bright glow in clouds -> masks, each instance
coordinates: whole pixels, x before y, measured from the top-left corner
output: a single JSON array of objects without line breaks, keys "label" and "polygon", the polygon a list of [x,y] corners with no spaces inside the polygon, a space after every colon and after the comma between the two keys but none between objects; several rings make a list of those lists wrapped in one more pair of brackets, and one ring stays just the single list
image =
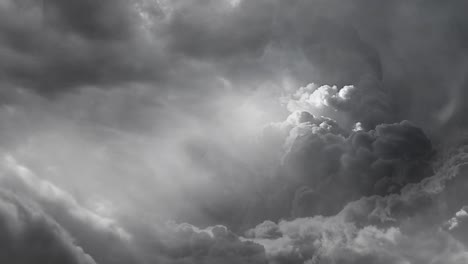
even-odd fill
[{"label": "bright glow in clouds", "polygon": [[239,5],[243,0],[227,0],[231,6],[235,7]]},{"label": "bright glow in clouds", "polygon": [[287,106],[288,110],[292,112],[297,111],[307,111],[313,113],[323,113],[328,108],[332,108],[328,111],[332,110],[337,111],[334,108],[336,104],[346,101],[350,99],[351,95],[356,88],[353,86],[345,86],[340,89],[336,86],[332,86],[326,85],[322,86],[318,86],[312,83],[304,87],[300,87],[292,96],[291,100],[288,102]]}]

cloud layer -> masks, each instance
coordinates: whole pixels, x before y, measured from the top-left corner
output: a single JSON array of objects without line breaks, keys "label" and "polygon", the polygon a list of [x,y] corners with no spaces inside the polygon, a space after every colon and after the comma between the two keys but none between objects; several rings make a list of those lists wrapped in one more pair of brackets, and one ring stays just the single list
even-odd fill
[{"label": "cloud layer", "polygon": [[139,263],[187,264],[192,263],[306,263],[459,264],[468,262],[468,223],[466,115],[467,28],[465,1],[358,1],[318,0],[309,1],[247,0],[130,0],[73,1],[67,0],[0,0],[0,263]]}]

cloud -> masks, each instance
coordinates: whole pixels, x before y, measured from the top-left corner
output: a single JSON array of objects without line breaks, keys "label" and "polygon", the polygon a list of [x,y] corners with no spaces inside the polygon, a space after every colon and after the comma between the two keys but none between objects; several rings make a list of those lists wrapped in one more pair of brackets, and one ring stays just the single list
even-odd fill
[{"label": "cloud", "polygon": [[[0,178],[3,185],[2,192],[13,192],[18,198],[14,198],[27,201],[32,204],[40,217],[39,219],[44,218],[46,223],[53,223],[48,227],[53,230],[57,229],[59,234],[64,233],[67,240],[71,241],[73,245],[79,245],[79,250],[83,251],[92,256],[95,261],[107,263],[111,262],[120,263],[115,261],[132,261],[132,253],[129,244],[132,238],[131,235],[112,219],[101,216],[79,204],[74,197],[67,193],[50,182],[41,179],[30,170],[17,162],[12,156],[4,156],[1,163],[2,177]],[[29,212],[25,209],[18,209],[30,214],[33,220],[28,220],[34,223],[34,219],[35,212]],[[45,248],[45,254],[54,254],[55,250]],[[21,204],[17,207],[21,208]],[[22,236],[21,232],[18,236]]]},{"label": "cloud", "polygon": [[[3,59],[0,68],[4,77],[3,86],[8,84],[32,89],[43,95],[51,95],[65,92],[80,86],[95,85],[109,86],[138,80],[143,81],[158,79],[162,72],[152,70],[159,65],[157,45],[149,44],[140,26],[141,20],[135,9],[136,1],[102,1],[98,3],[91,1],[81,2],[77,4],[72,1],[44,1],[43,5],[36,1],[23,0],[19,1],[5,1],[0,7],[0,12],[2,16],[2,29],[0,33],[3,40],[0,55]],[[151,56],[146,55],[151,46]]]},{"label": "cloud", "polygon": [[175,225],[168,229],[169,235],[165,249],[166,259],[163,263],[217,263],[221,262],[226,263],[266,263],[266,260],[263,247],[249,241],[241,241],[238,236],[231,232],[225,226],[217,226],[211,227],[201,230],[189,224]]},{"label": "cloud", "polygon": [[[466,245],[466,150],[463,144],[467,60],[465,2],[415,1],[346,2],[333,0],[291,1],[138,0],[62,1],[0,0],[0,146],[1,218],[0,229],[5,229],[5,249],[22,263],[30,263],[29,256],[45,262],[122,263],[436,263],[466,263]],[[36,232],[49,246],[41,248],[32,245]],[[445,153],[443,148],[454,143],[459,147]],[[189,224],[163,224],[168,220]],[[267,123],[260,135],[255,134]]]},{"label": "cloud", "polygon": [[[173,11],[172,10],[167,30],[169,34],[169,45],[173,51],[197,58],[220,59],[236,56],[247,56],[260,57],[271,39],[274,4],[270,1],[263,0],[254,2],[243,1],[233,7],[228,1],[198,0],[200,1],[178,1]],[[210,9],[202,8],[207,5],[211,6]],[[245,27],[249,27],[248,31]]]},{"label": "cloud", "polygon": [[[397,1],[370,7],[363,1],[344,4],[338,1],[294,1],[287,4],[275,0],[243,1],[233,6],[227,1],[103,1],[99,3],[88,1],[77,4],[67,1],[45,1],[45,8],[33,1],[17,1],[5,1],[1,4],[3,41],[1,47],[3,82],[18,85],[47,95],[67,92],[83,86],[96,86],[107,88],[129,83],[149,83],[158,89],[187,90],[196,81],[200,81],[200,89],[206,86],[210,76],[222,77],[234,83],[235,90],[254,89],[269,81],[281,86],[285,77],[295,84],[311,83],[336,85],[340,87],[352,84],[357,87],[358,107],[353,107],[352,119],[362,119],[364,127],[371,128],[383,120],[392,122],[407,119],[436,131],[442,126],[453,127],[462,123],[463,104],[457,98],[463,98],[464,74],[466,67],[466,54],[463,10],[465,3],[459,0],[450,5],[433,1],[412,3]],[[378,15],[369,16],[370,9]],[[422,29],[433,28],[431,32]]]},{"label": "cloud", "polygon": [[[403,1],[382,4],[372,10],[378,15],[370,17],[368,4],[361,1],[343,4],[338,1],[293,2],[286,4],[274,0],[244,1],[232,6],[228,1],[104,1],[100,4],[90,1],[77,4],[67,1],[45,1],[45,8],[33,1],[4,1],[1,7],[3,40],[1,47],[3,85],[12,84],[36,91],[44,95],[60,94],[86,86],[109,88],[134,83],[147,83],[163,94],[170,87],[171,93],[193,90],[214,92],[218,84],[212,79],[220,77],[231,82],[236,91],[253,90],[268,82],[283,87],[285,78],[295,85],[307,83],[330,84],[340,87],[353,84],[356,88],[351,94],[355,99],[347,111],[354,121],[360,121],[367,130],[382,122],[396,122],[406,118],[431,131],[462,124],[463,105],[457,98],[463,98],[464,76],[466,56],[457,56],[466,53],[464,32],[463,1],[457,1],[451,5],[433,2],[407,3]],[[198,98],[197,105],[203,105],[206,98]],[[433,28],[432,34],[418,28]],[[208,4],[210,9],[200,8]]]},{"label": "cloud", "polygon": [[329,215],[338,212],[345,204],[362,196],[381,195],[397,193],[409,183],[418,182],[432,173],[430,165],[433,153],[432,144],[422,130],[407,121],[393,124],[381,124],[371,131],[359,130],[355,131],[343,129],[333,120],[322,117],[318,118],[307,112],[294,112],[282,123],[270,125],[267,129],[278,130],[283,136],[285,153],[283,158],[284,168],[278,178],[283,183],[271,191],[272,195],[280,195],[282,200],[291,201],[289,206],[293,216],[309,216],[317,214]]},{"label": "cloud", "polygon": [[[465,214],[463,209],[458,211],[450,209],[455,201],[449,194],[456,188],[466,182],[465,172],[466,158],[465,146],[460,146],[451,151],[449,156],[441,158],[441,164],[435,174],[417,183],[409,184],[398,194],[362,198],[349,204],[338,214],[328,217],[318,216],[280,221],[276,223],[267,221],[248,231],[249,239],[264,246],[267,256],[272,263],[426,263],[430,260],[434,263],[462,263],[467,261],[466,241],[461,230],[450,233],[450,230],[458,227]],[[265,230],[270,230],[276,234],[273,236],[264,236]],[[464,203],[467,199],[458,197],[455,203]],[[456,216],[446,222],[452,213]],[[441,228],[445,226],[449,229]]]},{"label": "cloud", "polygon": [[27,168],[19,164],[11,157],[4,157],[2,163],[2,182],[4,186],[0,192],[0,216],[4,235],[1,241],[0,259],[14,263],[29,263],[34,260],[52,263],[145,263],[152,260],[161,263],[218,263],[222,261],[228,263],[266,263],[263,246],[247,241],[241,241],[239,237],[221,225],[201,229],[189,224],[139,222],[134,219],[126,223],[126,230],[112,219],[103,217],[78,204],[74,198],[53,184],[39,178]]},{"label": "cloud", "polygon": [[82,248],[76,245],[72,237],[57,223],[42,212],[42,211],[27,203],[23,202],[21,198],[10,192],[1,189],[0,194],[0,229],[3,235],[0,241],[1,246],[0,255],[2,262],[14,263],[14,264],[39,262],[44,263],[65,263],[88,264],[96,264],[93,258],[84,252]]},{"label": "cloud", "polygon": [[330,218],[314,217],[298,219],[288,222],[280,222],[278,226],[284,236],[276,239],[264,239],[258,238],[252,240],[266,247],[267,256],[272,263],[386,263],[425,263],[429,261],[436,263],[461,263],[467,260],[467,253],[462,245],[445,232],[433,230],[429,235],[423,233],[415,235],[404,234],[400,229],[392,227],[388,228],[378,228],[371,225],[360,228],[351,223],[342,222],[338,217]]},{"label": "cloud", "polygon": [[337,121],[343,126],[349,127],[359,121],[363,127],[370,129],[374,128],[377,124],[389,122],[393,119],[392,109],[390,103],[391,101],[387,93],[373,87],[369,87],[365,85],[356,87],[352,85],[343,86],[339,90],[337,86],[324,85],[320,86],[312,83],[304,87],[300,87],[294,94],[284,99],[290,112],[301,111],[309,112],[316,115],[329,117]]}]

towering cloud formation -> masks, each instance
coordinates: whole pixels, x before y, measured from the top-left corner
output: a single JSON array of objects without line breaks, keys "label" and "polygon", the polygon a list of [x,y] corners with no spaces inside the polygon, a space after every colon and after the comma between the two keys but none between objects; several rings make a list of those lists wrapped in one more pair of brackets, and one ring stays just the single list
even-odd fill
[{"label": "towering cloud formation", "polygon": [[[430,164],[433,154],[431,142],[420,128],[407,121],[391,124],[381,124],[370,130],[364,130],[359,123],[344,129],[334,120],[323,117],[317,117],[307,111],[319,114],[331,113],[339,119],[351,120],[339,110],[343,108],[351,112],[360,107],[359,99],[350,95],[358,89],[351,86],[345,86],[338,91],[338,87],[309,85],[298,90],[287,104],[289,110],[294,112],[282,123],[273,124],[265,129],[274,131],[265,134],[268,136],[281,135],[284,139],[283,171],[286,175],[280,175],[278,181],[284,182],[271,191],[276,195],[280,195],[283,202],[292,201],[284,208],[289,208],[293,217],[336,214],[347,203],[360,197],[374,195],[385,195],[398,192],[409,183],[417,182],[433,173]],[[283,211],[278,217],[288,216]]]}]

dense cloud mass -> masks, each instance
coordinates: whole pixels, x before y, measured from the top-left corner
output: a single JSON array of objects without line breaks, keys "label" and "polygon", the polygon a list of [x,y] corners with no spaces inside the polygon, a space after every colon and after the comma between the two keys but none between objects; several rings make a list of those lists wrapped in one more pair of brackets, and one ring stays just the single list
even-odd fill
[{"label": "dense cloud mass", "polygon": [[41,0],[0,0],[0,262],[16,264],[42,263],[117,264],[208,264],[212,263],[289,264],[468,264],[468,150],[466,109],[468,57],[468,22],[464,12],[468,7],[464,0],[443,1],[427,0],[406,1],[272,0]]},{"label": "dense cloud mass", "polygon": [[[465,198],[453,196],[466,186],[465,174],[467,158],[465,151],[466,145],[454,151],[450,157],[443,160],[433,175],[417,183],[409,184],[398,194],[383,196],[371,196],[357,200],[348,204],[337,214],[331,217],[318,216],[305,218],[299,218],[289,221],[281,221],[277,224],[270,222],[265,222],[248,231],[247,235],[253,240],[265,246],[269,258],[278,259],[278,263],[302,263],[306,261],[313,263],[363,263],[450,263],[463,263],[467,261],[467,256],[463,242],[451,235],[452,230],[458,228],[466,213],[463,208],[457,212],[457,208]],[[452,213],[456,216],[447,220]]]},{"label": "dense cloud mass", "polygon": [[40,211],[35,211],[34,207],[23,204],[19,199],[12,194],[7,192],[1,192],[2,200],[1,204],[2,210],[1,214],[2,250],[0,258],[5,263],[33,263],[37,262],[48,263],[96,263],[91,257],[83,252],[82,248],[75,245],[71,237],[55,222],[45,215]]}]

